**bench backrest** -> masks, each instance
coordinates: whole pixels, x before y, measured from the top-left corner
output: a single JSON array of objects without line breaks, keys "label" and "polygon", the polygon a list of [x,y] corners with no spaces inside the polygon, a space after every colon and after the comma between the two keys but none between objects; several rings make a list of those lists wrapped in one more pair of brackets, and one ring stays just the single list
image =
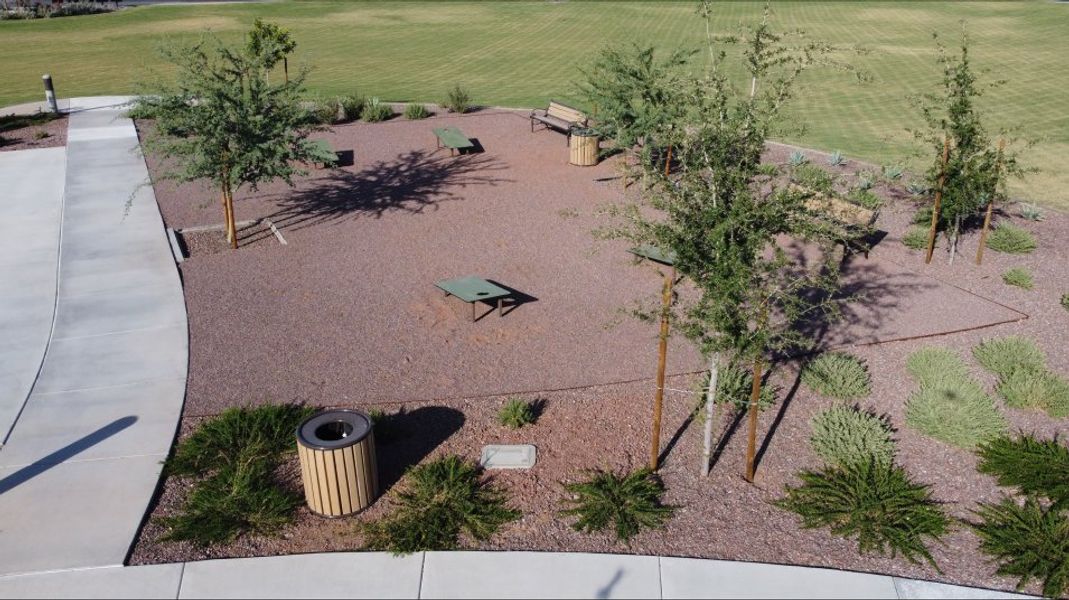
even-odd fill
[{"label": "bench backrest", "polygon": [[573,108],[555,101],[551,101],[546,112],[547,116],[561,119],[570,123],[585,124],[587,120],[586,115],[577,109]]},{"label": "bench backrest", "polygon": [[830,198],[821,195],[817,195],[805,200],[806,207],[816,212],[820,212],[839,222],[860,227],[870,227],[875,221],[877,216],[875,211],[835,198]]}]

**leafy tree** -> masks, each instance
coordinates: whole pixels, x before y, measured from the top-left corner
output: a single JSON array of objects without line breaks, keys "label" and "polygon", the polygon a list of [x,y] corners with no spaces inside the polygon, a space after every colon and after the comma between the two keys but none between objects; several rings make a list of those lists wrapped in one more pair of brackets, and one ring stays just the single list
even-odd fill
[{"label": "leafy tree", "polygon": [[254,22],[251,30],[246,35],[246,50],[249,55],[261,57],[266,70],[272,69],[280,60],[283,62],[285,79],[288,83],[288,56],[294,52],[297,44],[292,38],[289,31],[273,23],[265,22],[258,17]]},{"label": "leafy tree", "polygon": [[[784,237],[828,246],[839,231],[806,209],[804,192],[778,184],[762,169],[761,156],[765,143],[782,119],[796,80],[806,69],[821,62],[829,47],[810,43],[790,46],[771,27],[768,9],[758,25],[735,36],[709,37],[711,65],[706,74],[682,80],[659,78],[657,84],[678,86],[675,92],[654,91],[650,97],[671,97],[682,106],[673,112],[672,126],[664,129],[663,142],[674,145],[677,165],[671,175],[645,160],[638,163],[645,184],[638,199],[608,209],[615,222],[602,231],[602,235],[655,246],[675,255],[675,267],[698,291],[697,298],[675,307],[673,318],[684,335],[694,342],[711,364],[706,406],[706,447],[702,470],[707,472],[719,368],[735,357],[756,361],[772,351],[806,345],[811,341],[791,326],[813,312],[834,312],[836,306],[816,291],[835,289],[838,267],[822,264],[803,267],[778,241]],[[726,72],[722,43],[742,43],[749,84],[744,91],[733,85]],[[702,3],[702,12],[708,19],[713,5]],[[758,383],[763,369],[754,367]],[[823,253],[830,260],[834,253]]]},{"label": "leafy tree", "polygon": [[[963,24],[960,55],[949,54],[936,35],[939,64],[942,68],[941,92],[912,97],[925,122],[927,129],[911,131],[915,137],[932,149],[935,159],[927,175],[930,188],[942,191],[937,227],[945,233],[949,244],[951,263],[956,255],[958,241],[964,228],[975,227],[975,218],[990,201],[1005,199],[1005,175],[1018,176],[1024,175],[1014,152],[1000,153],[989,137],[976,103],[984,88],[970,60],[968,49],[969,41]],[[945,173],[942,158],[947,139],[949,143]],[[1004,82],[996,81],[990,87],[997,86]]]},{"label": "leafy tree", "polygon": [[281,179],[292,185],[292,178],[305,173],[295,163],[332,160],[306,138],[313,129],[306,112],[300,105],[304,75],[282,84],[270,84],[265,77],[267,66],[276,55],[227,47],[209,34],[193,45],[163,49],[163,57],[177,68],[175,82],[161,84],[156,94],[140,96],[136,110],[156,118],[156,129],[148,141],[149,148],[172,160],[175,167],[163,176],[179,181],[211,181],[221,192],[228,241],[237,249],[237,241],[233,202],[233,194],[246,184],[254,189],[261,183]]}]

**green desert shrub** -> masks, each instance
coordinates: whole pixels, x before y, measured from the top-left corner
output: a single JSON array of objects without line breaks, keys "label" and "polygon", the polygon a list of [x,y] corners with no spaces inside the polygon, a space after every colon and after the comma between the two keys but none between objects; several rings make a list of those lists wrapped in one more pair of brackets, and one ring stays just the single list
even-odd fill
[{"label": "green desert shrub", "polygon": [[927,248],[929,235],[929,231],[924,228],[915,226],[910,228],[902,238],[902,243],[910,249],[919,250]]},{"label": "green desert shrub", "polygon": [[828,158],[828,164],[832,166],[844,166],[847,162],[844,156],[841,151],[835,150]]},{"label": "green desert shrub", "polygon": [[890,181],[896,181],[902,178],[903,172],[902,166],[897,165],[885,165],[882,170],[884,178]]},{"label": "green desert shrub", "polygon": [[[909,194],[914,197],[920,197],[926,195],[931,191],[927,184],[917,180],[913,180],[907,185],[906,189]],[[928,217],[930,222],[931,212],[930,207]]]},{"label": "green desert shrub", "polygon": [[970,376],[967,366],[955,352],[949,349],[940,347],[926,347],[913,352],[907,359],[906,364],[907,371],[923,386],[929,386],[939,384],[945,381],[967,380]]},{"label": "green desert shrub", "polygon": [[360,119],[366,100],[363,96],[352,94],[339,96],[335,100],[339,110],[338,115],[340,122],[351,122]]},{"label": "green desert shrub", "polygon": [[1006,496],[998,503],[990,504],[984,503],[974,512],[980,521],[970,524],[981,540],[981,550],[995,559],[998,564],[997,575],[1017,577],[1019,590],[1033,578],[1041,582],[1043,594],[1051,598],[1066,597],[1069,593],[1069,515],[1066,511],[1043,505],[1036,498],[1027,498],[1022,505],[1012,498]]},{"label": "green desert shrub", "polygon": [[1007,336],[1005,337],[988,339],[973,348],[972,352],[975,359],[987,370],[1001,377],[1005,377],[1016,369],[1044,369],[1046,358],[1044,354],[1032,340],[1019,336]]},{"label": "green desert shrub", "polygon": [[[716,402],[720,404],[724,404],[741,411],[748,410],[752,393],[753,377],[752,370],[736,364],[731,364],[720,369],[718,374]],[[758,403],[758,411],[763,411],[774,405],[778,391],[774,385],[766,384],[761,387]],[[704,395],[705,388],[701,391]]]},{"label": "green desert shrub", "polygon": [[1060,302],[1061,306],[1067,310],[1069,310],[1069,293],[1067,293],[1062,295]]},{"label": "green desert shrub", "polygon": [[825,396],[840,399],[855,399],[868,396],[871,391],[870,376],[864,363],[856,357],[844,352],[828,352],[807,363],[802,369],[801,378],[807,386]]},{"label": "green desert shrub", "polygon": [[1044,220],[1045,217],[1043,211],[1038,207],[1032,204],[1022,203],[1020,206],[1019,215],[1027,220],[1036,222]]},{"label": "green desert shrub", "polygon": [[478,541],[487,540],[504,525],[518,518],[520,513],[507,507],[507,495],[484,479],[480,467],[455,455],[449,455],[412,468],[405,477],[403,490],[397,496],[397,507],[389,514],[376,521],[364,525],[362,529],[368,549],[404,554],[422,551],[448,550],[457,549],[462,533]]},{"label": "green desert shrub", "polygon": [[874,187],[876,182],[876,175],[870,171],[861,171],[857,176],[856,188],[862,190],[868,190]]},{"label": "green desert shrub", "polygon": [[891,428],[886,420],[856,407],[838,405],[822,411],[813,419],[810,441],[813,450],[827,463],[833,465],[844,465],[856,462],[866,462],[874,459],[879,462],[890,462],[894,459],[895,449]]},{"label": "green desert shrub", "polygon": [[882,206],[883,202],[878,195],[868,189],[854,188],[846,196],[847,201],[859,206],[872,210],[877,210]]},{"label": "green desert shrub", "polygon": [[828,528],[834,535],[857,540],[860,552],[894,556],[901,555],[914,564],[921,559],[935,565],[927,544],[939,540],[948,532],[951,522],[939,504],[932,496],[929,486],[913,482],[906,471],[890,462],[881,462],[874,459],[866,462],[852,462],[839,466],[827,466],[819,471],[804,471],[798,474],[803,483],[797,487],[787,486],[785,497],[775,502],[777,506],[799,514],[804,528]]},{"label": "green desert shrub", "polygon": [[790,178],[793,182],[808,189],[826,194],[830,194],[833,190],[835,182],[834,177],[821,168],[811,164],[806,163],[792,169]]},{"label": "green desert shrub", "polygon": [[536,404],[519,398],[513,397],[508,399],[501,409],[498,413],[498,421],[503,425],[512,429],[518,429],[534,423],[538,417]]},{"label": "green desert shrub", "polygon": [[969,380],[948,380],[935,385],[923,386],[909,397],[906,406],[906,421],[909,426],[936,439],[966,449],[974,448],[977,444],[1002,434],[1008,429],[1008,423],[993,401],[976,382]]},{"label": "green desert shrub", "polygon": [[428,110],[424,104],[412,103],[405,107],[403,115],[405,119],[412,120],[420,120],[429,117],[431,113]]},{"label": "green desert shrub", "polygon": [[1017,488],[1024,495],[1046,498],[1056,508],[1069,508],[1069,448],[1056,438],[1048,440],[1038,440],[1033,435],[1023,434],[1015,439],[1008,436],[999,436],[979,446],[977,453],[980,459],[978,470],[983,473],[995,476],[1000,486]]},{"label": "green desert shrub", "polygon": [[243,533],[269,534],[292,520],[294,511],[301,505],[301,497],[278,480],[276,472],[283,456],[295,450],[294,432],[299,424],[313,412],[312,408],[296,405],[267,405],[253,408],[232,408],[203,423],[188,437],[178,444],[174,454],[165,464],[165,471],[171,475],[193,479],[192,489],[176,514],[160,521],[169,530],[164,539],[189,541],[202,546],[229,542]]},{"label": "green desert shrub", "polygon": [[577,517],[572,526],[575,530],[585,533],[606,531],[611,528],[619,540],[627,541],[645,528],[660,528],[672,515],[676,507],[662,504],[665,487],[659,477],[646,468],[626,474],[621,474],[600,470],[591,471],[589,480],[564,485],[565,490],[572,496],[566,500],[571,507],[561,511],[563,517]]},{"label": "green desert shrub", "polygon": [[1069,383],[1045,368],[1017,368],[1001,379],[997,387],[998,394],[1002,396],[1008,406],[1015,408],[1029,408],[1045,410],[1051,417],[1058,418],[1069,416]]},{"label": "green desert shrub", "polygon": [[931,206],[925,206],[918,209],[914,214],[911,220],[912,223],[916,225],[931,225],[932,213],[933,210]]},{"label": "green desert shrub", "polygon": [[991,231],[986,242],[988,248],[1000,252],[1014,254],[1027,254],[1035,250],[1037,245],[1034,236],[1026,230],[1008,223],[1003,223]]},{"label": "green desert shrub", "polygon": [[450,112],[460,114],[466,113],[471,107],[471,96],[461,85],[457,84],[448,92],[445,101],[441,104]]},{"label": "green desert shrub", "polygon": [[369,123],[381,122],[391,118],[394,114],[392,107],[387,103],[382,102],[376,97],[372,97],[365,101],[361,116],[362,120]]},{"label": "green desert shrub", "polygon": [[1027,269],[1021,268],[1013,268],[1006,271],[1002,274],[1002,279],[1006,284],[1028,290],[1031,290],[1034,286],[1033,276]]}]

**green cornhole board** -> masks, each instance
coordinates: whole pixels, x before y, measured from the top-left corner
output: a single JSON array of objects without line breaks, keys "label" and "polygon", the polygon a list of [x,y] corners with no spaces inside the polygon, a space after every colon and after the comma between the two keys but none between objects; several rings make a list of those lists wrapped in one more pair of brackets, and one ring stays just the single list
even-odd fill
[{"label": "green cornhole board", "polygon": [[448,127],[446,128],[434,128],[433,131],[437,139],[437,148],[445,147],[450,149],[451,155],[462,149],[474,147],[474,143],[457,128]]},{"label": "green cornhole board", "polygon": [[445,292],[447,297],[452,295],[472,305],[472,322],[476,322],[476,303],[480,301],[487,301],[496,299],[499,316],[503,314],[503,299],[511,295],[511,292],[485,280],[474,276],[470,276],[456,279],[439,281],[435,285]]},{"label": "green cornhole board", "polygon": [[663,264],[671,266],[675,264],[676,258],[675,252],[666,252],[655,246],[646,244],[630,249],[629,252],[637,256],[651,260]]},{"label": "green cornhole board", "polygon": [[320,139],[310,141],[310,146],[315,156],[315,163],[325,168],[337,166],[338,162],[337,154],[328,141]]}]

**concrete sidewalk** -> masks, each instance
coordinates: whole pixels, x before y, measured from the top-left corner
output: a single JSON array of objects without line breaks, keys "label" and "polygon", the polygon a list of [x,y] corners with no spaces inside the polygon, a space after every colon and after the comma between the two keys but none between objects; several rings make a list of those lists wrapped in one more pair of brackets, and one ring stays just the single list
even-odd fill
[{"label": "concrete sidewalk", "polygon": [[94,569],[18,576],[0,577],[0,598],[68,597],[217,598],[721,598],[1010,598],[1026,596],[893,577],[823,569],[725,561],[617,555],[512,552],[429,552],[397,557],[381,553],[338,553],[208,561],[135,567]]},{"label": "concrete sidewalk", "polygon": [[[158,483],[162,463],[174,438],[184,398],[188,359],[188,337],[183,293],[132,121],[124,117],[123,98],[71,99],[65,174],[49,173],[64,189],[62,213],[50,210],[62,232],[58,242],[58,286],[55,263],[42,259],[35,268],[54,279],[47,312],[55,304],[55,315],[42,364],[40,343],[26,343],[24,363],[38,362],[41,368],[0,456],[0,574],[114,565],[122,565]],[[29,170],[15,174],[0,171],[0,189],[9,189],[29,175],[35,179],[46,176]],[[45,314],[43,300],[33,310]]]}]

